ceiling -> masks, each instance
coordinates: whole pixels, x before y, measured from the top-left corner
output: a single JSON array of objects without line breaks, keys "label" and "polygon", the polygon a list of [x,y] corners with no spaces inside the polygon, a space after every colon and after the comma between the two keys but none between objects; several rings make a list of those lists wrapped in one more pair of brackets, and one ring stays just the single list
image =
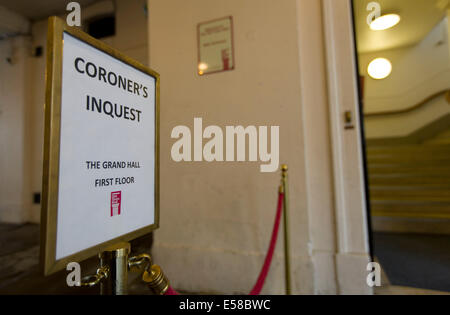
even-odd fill
[{"label": "ceiling", "polygon": [[[358,51],[361,53],[365,53],[401,47],[411,45],[417,43],[425,37],[439,21],[443,19],[449,6],[450,0],[376,0],[381,6],[381,14],[396,13],[401,16],[401,20],[399,24],[390,29],[382,31],[371,31],[366,21],[370,11],[366,10],[367,4],[375,0],[353,0],[354,6],[357,41]],[[69,1],[53,0],[0,0],[0,5],[33,21],[45,18],[51,15],[64,13],[66,10],[66,6]],[[89,5],[98,0],[76,0],[82,7]]]},{"label": "ceiling", "polygon": [[[66,6],[71,1],[53,0],[0,0],[0,5],[18,14],[23,16],[32,21],[41,19],[46,18],[51,15],[60,14],[66,12]],[[98,0],[77,0],[81,7],[92,4]]]},{"label": "ceiling", "polygon": [[375,1],[373,0],[354,0],[354,8],[358,53],[365,53],[408,46],[415,44],[422,40],[445,16],[450,2],[449,0],[376,0],[381,5],[381,14],[396,13],[401,15],[401,22],[391,29],[380,31],[372,31],[366,21],[368,16],[372,12],[366,10],[367,4]]}]

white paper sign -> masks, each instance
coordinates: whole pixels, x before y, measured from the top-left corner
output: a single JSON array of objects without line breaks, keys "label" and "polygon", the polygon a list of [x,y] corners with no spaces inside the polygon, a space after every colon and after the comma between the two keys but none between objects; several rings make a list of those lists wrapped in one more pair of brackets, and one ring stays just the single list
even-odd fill
[{"label": "white paper sign", "polygon": [[155,111],[156,79],[89,45],[64,32],[61,111],[60,157],[57,226],[56,260],[153,224],[155,220]]}]

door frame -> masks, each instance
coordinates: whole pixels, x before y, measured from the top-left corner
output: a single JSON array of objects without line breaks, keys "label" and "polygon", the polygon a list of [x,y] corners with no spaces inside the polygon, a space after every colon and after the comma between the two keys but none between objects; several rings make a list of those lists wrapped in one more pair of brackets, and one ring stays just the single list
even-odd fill
[{"label": "door frame", "polygon": [[[356,281],[347,278],[356,272],[361,272],[361,277],[367,276],[367,263],[372,261],[371,252],[370,236],[367,173],[365,162],[365,149],[362,113],[360,106],[359,81],[356,53],[352,0],[322,0],[322,11],[326,56],[330,133],[333,165],[337,248],[336,261],[337,279],[340,293],[365,292],[370,294],[374,291],[367,285],[365,279]],[[346,112],[351,112],[353,121],[348,125],[344,118]]]}]

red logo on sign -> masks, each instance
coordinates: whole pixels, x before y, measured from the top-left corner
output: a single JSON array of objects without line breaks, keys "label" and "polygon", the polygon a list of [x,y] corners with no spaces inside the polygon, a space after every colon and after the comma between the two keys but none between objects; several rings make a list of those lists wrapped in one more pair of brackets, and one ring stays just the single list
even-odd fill
[{"label": "red logo on sign", "polygon": [[121,211],[121,191],[111,192],[111,217],[116,215],[120,215]]}]

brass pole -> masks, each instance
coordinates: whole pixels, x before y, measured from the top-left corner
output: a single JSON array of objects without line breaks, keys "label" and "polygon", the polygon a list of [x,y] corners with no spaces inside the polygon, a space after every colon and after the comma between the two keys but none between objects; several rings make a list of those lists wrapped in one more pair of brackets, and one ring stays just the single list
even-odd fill
[{"label": "brass pole", "polygon": [[285,266],[285,275],[286,295],[290,295],[291,293],[290,265],[290,256],[289,233],[289,225],[288,202],[288,185],[287,176],[288,166],[284,164],[282,167],[282,184],[280,188],[284,194],[283,203],[283,208],[284,216],[283,214],[284,234],[284,244]]},{"label": "brass pole", "polygon": [[103,252],[99,254],[101,268],[107,266],[109,269],[109,274],[107,278],[100,282],[100,295],[127,295],[128,269],[128,256],[130,252],[130,243],[123,242],[115,245],[107,249]]}]

